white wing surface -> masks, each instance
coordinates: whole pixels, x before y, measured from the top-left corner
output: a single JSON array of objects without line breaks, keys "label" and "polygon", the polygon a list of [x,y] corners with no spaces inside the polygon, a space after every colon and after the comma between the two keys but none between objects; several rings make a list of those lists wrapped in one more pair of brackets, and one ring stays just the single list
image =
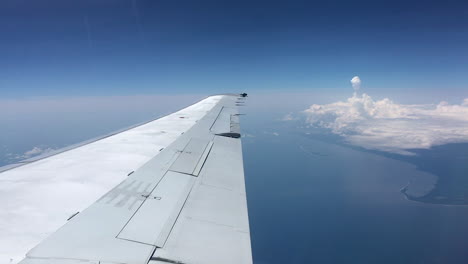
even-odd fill
[{"label": "white wing surface", "polygon": [[109,263],[144,264],[187,263],[252,263],[250,239],[237,105],[239,95],[220,95],[211,97],[168,116],[49,157],[28,162],[0,173],[0,263],[42,264]]}]

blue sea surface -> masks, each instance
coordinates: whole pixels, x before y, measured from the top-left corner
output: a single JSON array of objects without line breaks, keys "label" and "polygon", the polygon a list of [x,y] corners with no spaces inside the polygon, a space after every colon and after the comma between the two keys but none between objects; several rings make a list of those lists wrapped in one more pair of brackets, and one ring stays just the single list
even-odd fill
[{"label": "blue sea surface", "polygon": [[[280,115],[249,111],[242,119],[244,161],[254,263],[464,263],[468,263],[468,207],[464,205],[448,205],[408,200],[401,190],[416,177],[435,177],[429,167],[443,168],[447,161],[455,158],[460,152],[438,151],[439,158],[435,160],[430,149],[424,156],[407,157],[370,151],[343,144],[330,135],[308,134],[297,123],[280,121]],[[466,166],[448,167],[447,175],[466,175]],[[462,154],[468,149],[467,145],[461,144],[457,149],[463,149]]]}]

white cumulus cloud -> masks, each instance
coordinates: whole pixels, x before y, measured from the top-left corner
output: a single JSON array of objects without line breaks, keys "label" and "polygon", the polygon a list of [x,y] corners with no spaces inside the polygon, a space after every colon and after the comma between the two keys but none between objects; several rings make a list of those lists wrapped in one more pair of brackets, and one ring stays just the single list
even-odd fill
[{"label": "white cumulus cloud", "polygon": [[406,105],[396,103],[387,98],[375,101],[365,93],[360,96],[356,94],[344,101],[321,105],[315,104],[305,111],[308,123],[314,126],[329,129],[334,133],[343,137],[351,144],[366,148],[408,155],[412,154],[408,149],[427,149],[435,145],[440,145],[448,143],[468,142],[468,97],[460,104],[451,105],[446,102],[442,102],[436,105]]},{"label": "white cumulus cloud", "polygon": [[350,81],[355,92],[356,92],[360,89],[361,85],[361,80],[359,76],[354,76]]}]

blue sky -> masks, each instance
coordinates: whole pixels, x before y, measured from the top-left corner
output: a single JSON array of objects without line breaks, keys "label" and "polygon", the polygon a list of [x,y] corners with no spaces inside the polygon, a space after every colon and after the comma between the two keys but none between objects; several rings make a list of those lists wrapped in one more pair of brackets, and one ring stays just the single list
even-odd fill
[{"label": "blue sky", "polygon": [[454,94],[462,98],[467,95],[468,75],[468,4],[463,1],[286,1],[203,1],[103,0],[97,1],[47,0],[43,1],[5,0],[0,3],[0,31],[2,38],[0,45],[0,85],[2,98],[21,98],[35,96],[89,96],[196,93],[205,94],[233,91],[264,92],[275,91],[349,91],[349,78],[359,74],[370,93],[377,91],[387,94],[394,92],[439,93],[442,97]]}]

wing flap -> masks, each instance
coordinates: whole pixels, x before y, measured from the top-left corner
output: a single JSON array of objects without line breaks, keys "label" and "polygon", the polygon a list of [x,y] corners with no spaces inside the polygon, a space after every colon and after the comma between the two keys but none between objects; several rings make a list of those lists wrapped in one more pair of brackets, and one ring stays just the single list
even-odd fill
[{"label": "wing flap", "polygon": [[[205,263],[209,264],[226,263],[252,263],[252,258],[250,248],[250,239],[243,167],[241,144],[240,140],[228,137],[215,136],[213,147],[198,178],[199,178],[192,190],[186,203],[163,248],[157,248],[152,258],[154,261],[149,263]],[[156,261],[160,259],[165,259],[173,262]]]},{"label": "wing flap", "polygon": [[120,233],[117,238],[124,239],[146,244],[162,247],[170,231],[186,200],[195,180],[193,176],[176,172],[168,171],[164,177],[158,185],[146,199],[142,205]]},{"label": "wing flap", "polygon": [[192,138],[181,153],[176,161],[172,165],[170,168],[171,171],[179,172],[193,175],[198,175],[198,173],[194,174],[194,172],[200,162],[203,155],[210,141]]}]

